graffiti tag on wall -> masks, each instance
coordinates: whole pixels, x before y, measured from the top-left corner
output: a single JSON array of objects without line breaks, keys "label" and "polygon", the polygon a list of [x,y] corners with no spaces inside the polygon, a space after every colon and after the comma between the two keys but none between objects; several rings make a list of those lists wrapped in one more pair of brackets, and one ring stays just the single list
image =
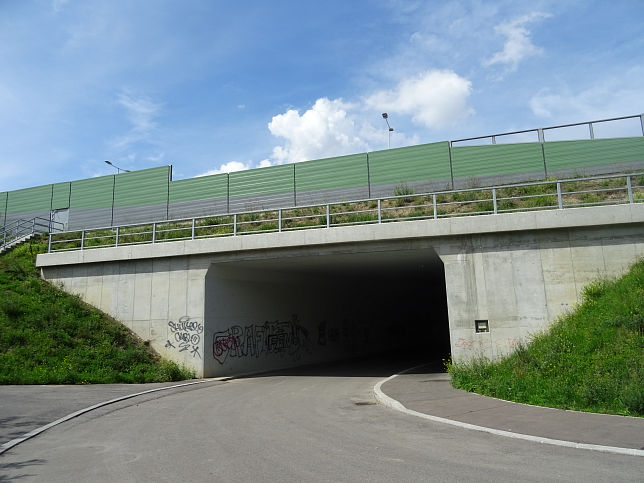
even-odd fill
[{"label": "graffiti tag on wall", "polygon": [[199,351],[199,346],[204,325],[197,320],[187,316],[182,316],[177,322],[171,321],[168,322],[168,337],[165,348],[174,348],[181,352],[190,351],[193,357],[197,357],[201,358]]},{"label": "graffiti tag on wall", "polygon": [[258,357],[270,354],[281,354],[298,359],[303,351],[310,352],[311,348],[308,331],[300,325],[296,315],[293,316],[291,321],[267,321],[262,324],[255,324],[242,327],[238,325],[232,326],[223,331],[217,332],[213,335],[213,356],[220,364],[224,364],[227,358]]}]

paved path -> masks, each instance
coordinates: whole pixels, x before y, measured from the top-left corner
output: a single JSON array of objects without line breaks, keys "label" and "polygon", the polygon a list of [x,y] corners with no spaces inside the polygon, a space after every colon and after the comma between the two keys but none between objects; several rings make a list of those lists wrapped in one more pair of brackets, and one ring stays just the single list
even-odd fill
[{"label": "paved path", "polygon": [[327,365],[214,384],[209,383],[145,395],[95,410],[51,429],[0,456],[0,481],[7,480],[62,482],[77,481],[444,481],[640,481],[644,470],[644,458],[557,447],[495,436],[411,417],[375,404],[373,384],[403,368],[385,364],[378,366],[372,361],[363,365]]},{"label": "paved path", "polygon": [[406,408],[422,413],[498,430],[578,443],[633,449],[644,450],[644,418],[636,418],[553,409],[519,404],[475,394],[453,388],[449,381],[449,375],[440,373],[430,366],[425,366],[408,373],[402,374],[384,383],[381,387],[382,392],[403,404]]}]

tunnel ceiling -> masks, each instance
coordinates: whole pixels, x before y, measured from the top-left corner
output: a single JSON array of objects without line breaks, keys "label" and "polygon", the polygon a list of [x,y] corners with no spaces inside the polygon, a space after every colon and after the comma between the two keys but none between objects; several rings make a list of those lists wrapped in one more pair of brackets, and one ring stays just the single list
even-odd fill
[{"label": "tunnel ceiling", "polygon": [[382,249],[374,250],[367,245],[361,251],[360,247],[352,247],[349,253],[320,249],[316,254],[310,249],[301,254],[290,252],[264,254],[262,259],[232,259],[212,264],[218,269],[240,269],[263,270],[274,272],[299,273],[315,273],[327,275],[387,275],[419,273],[425,274],[442,271],[442,262],[433,248],[411,249]]}]

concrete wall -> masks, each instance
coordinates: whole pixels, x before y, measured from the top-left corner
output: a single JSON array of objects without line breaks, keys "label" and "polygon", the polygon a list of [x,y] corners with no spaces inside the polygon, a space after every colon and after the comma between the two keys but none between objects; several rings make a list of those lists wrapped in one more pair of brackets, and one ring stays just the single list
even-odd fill
[{"label": "concrete wall", "polygon": [[[479,355],[495,357],[512,350],[516,343],[548,325],[577,302],[584,285],[598,277],[619,275],[644,254],[644,204],[637,204],[355,226],[88,250],[39,255],[37,262],[45,278],[55,282],[123,322],[165,356],[194,368],[198,375],[213,375],[265,370],[383,349],[391,340],[403,346],[413,340],[401,329],[398,338],[387,338],[389,323],[416,319],[428,326],[437,322],[422,311],[435,303],[423,294],[435,291],[430,274],[399,288],[397,281],[410,279],[416,267],[427,267],[427,274],[444,272],[452,356],[457,360]],[[373,337],[362,347],[339,341],[336,346],[319,344],[321,323],[327,321],[327,330],[342,330],[342,323],[366,325],[376,319]],[[475,333],[474,320],[488,320],[489,332]],[[402,308],[417,303],[416,313],[406,314]],[[406,287],[421,287],[405,300]],[[277,345],[262,345],[273,334]],[[432,338],[429,333],[415,338]]]},{"label": "concrete wall", "polygon": [[[597,278],[621,276],[635,261],[644,256],[644,228],[641,223],[637,225],[614,225],[610,227],[594,227],[469,236],[442,242],[439,251],[445,267],[452,353],[453,360],[461,360],[482,355],[493,358],[507,354],[513,350],[518,342],[528,340],[531,334],[544,330],[561,315],[571,310],[580,301],[583,288]],[[489,332],[476,333],[474,320],[488,320]]]}]

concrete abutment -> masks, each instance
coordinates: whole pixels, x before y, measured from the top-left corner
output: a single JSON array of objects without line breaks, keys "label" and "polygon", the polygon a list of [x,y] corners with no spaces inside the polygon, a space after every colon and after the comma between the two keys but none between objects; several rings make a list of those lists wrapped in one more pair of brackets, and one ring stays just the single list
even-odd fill
[{"label": "concrete abutment", "polygon": [[577,303],[584,286],[598,277],[619,275],[644,254],[644,204],[393,223],[100,249],[39,255],[38,264],[44,277],[115,317],[152,345],[162,355],[194,369],[198,376],[214,376],[256,372],[392,350],[417,351],[431,358],[441,358],[449,352],[456,361],[476,356],[498,357],[511,351],[516,344],[543,329]]}]

